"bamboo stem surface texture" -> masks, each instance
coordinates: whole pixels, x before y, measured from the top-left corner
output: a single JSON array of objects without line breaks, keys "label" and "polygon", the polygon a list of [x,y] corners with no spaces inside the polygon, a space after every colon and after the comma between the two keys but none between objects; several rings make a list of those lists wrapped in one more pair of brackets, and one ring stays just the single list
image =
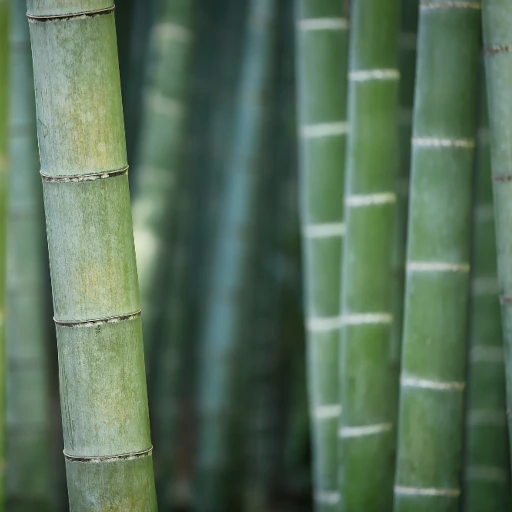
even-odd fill
[{"label": "bamboo stem surface texture", "polygon": [[156,511],[156,503],[145,377],[140,306],[128,186],[127,165],[113,6],[111,0],[28,0],[28,11],[34,67],[38,136],[59,359],[60,389],[69,500],[72,511]]}]

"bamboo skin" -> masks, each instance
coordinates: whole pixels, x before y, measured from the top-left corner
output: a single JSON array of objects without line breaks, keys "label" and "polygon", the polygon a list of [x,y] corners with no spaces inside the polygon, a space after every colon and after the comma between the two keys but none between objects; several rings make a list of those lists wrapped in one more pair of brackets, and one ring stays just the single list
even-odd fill
[{"label": "bamboo skin", "polygon": [[73,512],[118,511],[156,511],[156,504],[144,367],[139,297],[128,187],[127,166],[113,8],[109,0],[28,0],[28,12],[33,58],[39,145],[59,359],[60,388],[69,501]]},{"label": "bamboo skin", "polygon": [[341,2],[336,0],[299,0],[296,7],[297,83],[298,128],[299,134],[300,202],[304,257],[305,319],[307,335],[307,358],[310,417],[312,433],[314,494],[315,510],[319,512],[335,510],[339,508],[337,430],[341,408],[338,383],[339,325],[336,320],[340,311],[340,273],[344,230],[343,217],[343,202],[345,147],[347,128],[346,114],[348,43],[348,22]]},{"label": "bamboo skin", "polygon": [[479,3],[442,1],[436,3],[421,1],[420,8],[416,89],[414,109],[405,306],[403,341],[397,469],[395,480],[395,512],[430,511],[450,512],[459,510],[463,430],[463,393],[465,386],[466,344],[470,243],[470,217],[475,126],[480,8]]},{"label": "bamboo skin", "polygon": [[9,182],[7,280],[7,305],[9,312],[6,324],[7,400],[7,492],[6,503],[9,510],[18,511],[33,510],[50,511],[52,504],[50,437],[50,412],[47,355],[47,324],[45,320],[45,273],[43,209],[37,150],[35,107],[29,33],[24,2],[11,0],[10,51],[10,87]]},{"label": "bamboo skin", "polygon": [[468,383],[466,405],[464,485],[464,512],[480,512],[509,510],[511,505],[508,432],[506,418],[506,395],[503,344],[497,276],[496,247],[492,191],[489,133],[485,81],[481,80],[479,126],[476,153],[475,199],[472,218],[473,226],[471,293],[469,324]]}]

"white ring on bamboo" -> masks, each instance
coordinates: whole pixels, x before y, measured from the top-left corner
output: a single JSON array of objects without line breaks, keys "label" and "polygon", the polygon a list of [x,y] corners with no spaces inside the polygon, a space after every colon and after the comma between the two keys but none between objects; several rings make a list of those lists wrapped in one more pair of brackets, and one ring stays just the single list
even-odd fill
[{"label": "white ring on bamboo", "polygon": [[312,317],[307,320],[307,329],[312,332],[327,332],[335,330],[341,328],[341,315],[336,317]]},{"label": "white ring on bamboo", "polygon": [[405,387],[409,387],[439,391],[463,391],[465,387],[465,382],[458,382],[438,381],[432,380],[413,377],[401,377],[401,385]]},{"label": "white ring on bamboo", "polygon": [[446,138],[426,137],[412,137],[412,144],[414,147],[431,148],[456,148],[473,149],[475,146],[475,139],[450,139]]},{"label": "white ring on bamboo", "polygon": [[369,194],[353,195],[349,195],[345,197],[345,202],[346,206],[351,207],[361,207],[396,203],[397,197],[395,193],[388,192],[384,193]]},{"label": "white ring on bamboo", "polygon": [[164,22],[156,25],[155,29],[155,36],[164,39],[173,40],[179,42],[186,43],[192,41],[194,38],[194,34],[189,28],[181,26],[177,24],[169,22]]},{"label": "white ring on bamboo", "polygon": [[470,271],[470,264],[457,264],[441,262],[429,262],[413,261],[409,261],[406,266],[407,270],[413,272],[461,272],[465,273]]},{"label": "white ring on bamboo", "polygon": [[508,481],[509,475],[506,471],[498,467],[486,466],[469,466],[466,475],[468,480],[473,480],[489,482],[503,483]]},{"label": "white ring on bamboo", "polygon": [[470,359],[472,363],[481,363],[502,364],[504,361],[504,355],[503,348],[501,347],[477,346],[473,346],[470,351]]},{"label": "white ring on bamboo", "polygon": [[393,423],[381,423],[372,425],[355,427],[344,427],[340,428],[339,433],[340,438],[347,438],[360,437],[382,433],[391,431],[393,427]]},{"label": "white ring on bamboo", "polygon": [[355,82],[380,81],[381,80],[400,80],[400,72],[396,69],[370,69],[368,70],[358,70],[350,71],[348,76],[350,81]]},{"label": "white ring on bamboo", "polygon": [[304,237],[309,238],[319,238],[340,237],[344,236],[345,232],[345,223],[325,223],[323,224],[313,224],[305,225],[303,232]]},{"label": "white ring on bamboo", "polygon": [[395,494],[401,495],[418,496],[429,496],[434,497],[438,496],[449,497],[459,497],[461,493],[460,489],[453,489],[431,488],[410,487],[406,486],[395,486],[394,489]]},{"label": "white ring on bamboo", "polygon": [[426,9],[424,10],[433,9],[451,9],[449,8],[458,9],[471,9],[480,10],[481,6],[480,2],[451,1],[451,2],[428,1],[426,2],[420,2],[420,9]]},{"label": "white ring on bamboo", "polygon": [[319,138],[345,135],[349,132],[349,127],[348,123],[344,121],[339,122],[323,123],[304,125],[301,128],[301,136],[308,139],[311,138]]},{"label": "white ring on bamboo", "polygon": [[315,493],[314,500],[318,503],[334,505],[340,502],[341,496],[339,492],[335,491],[319,491]]},{"label": "white ring on bamboo", "polygon": [[392,324],[393,320],[393,315],[386,313],[362,313],[358,314],[347,314],[341,316],[341,321],[342,325],[365,325]]},{"label": "white ring on bamboo", "polygon": [[304,19],[298,21],[298,26],[300,30],[307,31],[332,30],[346,30],[350,27],[347,18],[312,18],[310,19]]},{"label": "white ring on bamboo", "polygon": [[169,98],[159,93],[153,92],[146,96],[146,100],[149,106],[158,112],[165,115],[172,116],[179,114],[183,111],[183,104],[180,102],[171,98]]},{"label": "white ring on bamboo", "polygon": [[471,427],[480,426],[494,426],[501,427],[507,424],[506,412],[503,410],[479,409],[468,410],[468,423]]},{"label": "white ring on bamboo", "polygon": [[313,417],[320,420],[325,419],[337,418],[341,415],[342,407],[338,404],[331,405],[325,405],[317,406],[312,409],[311,413]]}]

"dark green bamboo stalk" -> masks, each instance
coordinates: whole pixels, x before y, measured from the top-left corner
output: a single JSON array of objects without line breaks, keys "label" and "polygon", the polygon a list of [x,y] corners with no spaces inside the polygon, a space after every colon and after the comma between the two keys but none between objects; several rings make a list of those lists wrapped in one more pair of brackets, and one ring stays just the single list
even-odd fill
[{"label": "dark green bamboo stalk", "polygon": [[111,0],[28,0],[28,8],[33,58],[39,145],[59,358],[60,389],[64,432],[64,441],[70,509],[77,512],[115,510],[156,511],[156,506],[143,354],[140,306],[128,189],[127,166],[113,7]]},{"label": "dark green bamboo stalk", "polygon": [[397,69],[399,21],[399,1],[372,1],[354,3],[352,7],[349,89],[349,117],[350,129],[347,146],[347,173],[345,183],[345,211],[346,233],[343,257],[340,374],[342,412],[339,432],[341,452],[341,493],[343,510],[347,512],[366,510],[390,511],[392,507],[392,487],[394,463],[396,401],[394,397],[397,376],[392,367],[392,262],[396,196],[395,184],[398,162],[398,135],[397,118],[399,73]]},{"label": "dark green bamboo stalk", "polygon": [[8,181],[7,173],[8,169],[7,155],[8,145],[8,97],[9,77],[8,55],[9,13],[8,0],[0,0],[0,78],[0,127],[0,373],[1,377],[0,392],[0,512],[5,509],[5,472],[6,465],[5,460],[5,321],[6,313],[5,309],[6,289],[6,251],[7,247],[6,240],[7,215]]},{"label": "dark green bamboo stalk", "polygon": [[512,121],[512,91],[508,85],[512,70],[512,5],[506,0],[485,0],[482,2],[483,32],[487,96],[489,119],[491,160],[496,237],[497,257],[498,291],[500,297],[506,376],[507,411],[509,438],[512,432],[512,272],[512,246],[510,242],[510,225],[512,200],[512,156],[509,151],[512,146],[512,132],[510,128]]},{"label": "dark green bamboo stalk", "polygon": [[465,382],[467,306],[469,278],[470,214],[475,123],[480,7],[478,2],[423,1],[420,6],[416,93],[414,107],[411,186],[408,237],[404,332],[403,337],[398,454],[395,484],[395,512],[433,510],[454,511],[459,510],[463,416],[463,393]]},{"label": "dark green bamboo stalk", "polygon": [[506,418],[506,396],[504,362],[496,262],[496,247],[492,190],[491,171],[486,90],[482,86],[480,102],[480,126],[477,139],[476,178],[475,184],[476,188],[473,216],[473,229],[470,322],[469,320],[468,394],[467,398],[464,481],[464,511],[469,512],[479,512],[509,510],[511,505],[508,432]]},{"label": "dark green bamboo stalk", "polygon": [[10,162],[9,183],[7,281],[7,305],[9,312],[6,324],[7,382],[7,507],[12,511],[50,510],[52,497],[51,478],[49,384],[46,358],[47,348],[47,332],[45,318],[45,273],[43,207],[40,181],[37,173],[39,166],[37,151],[35,107],[29,33],[24,2],[11,0],[10,58],[10,141],[9,148]]},{"label": "dark green bamboo stalk", "polygon": [[348,21],[345,15],[342,2],[338,0],[299,0],[296,14],[297,64],[299,129],[301,214],[304,254],[305,307],[308,350],[308,380],[312,433],[315,509],[319,511],[339,509],[337,437],[340,408],[338,376],[340,285],[342,238],[344,234],[343,213],[343,191],[346,136],[347,132],[346,111],[348,44]]},{"label": "dark green bamboo stalk", "polygon": [[255,225],[258,202],[257,195],[265,136],[265,118],[263,106],[268,90],[274,52],[276,0],[250,0],[241,77],[237,93],[233,141],[227,163],[223,186],[223,200],[220,204],[217,236],[212,250],[210,280],[207,286],[207,308],[201,338],[199,370],[198,411],[200,423],[196,467],[196,483],[199,511],[221,511],[239,508],[241,471],[238,466],[241,446],[241,423],[246,415],[240,411],[245,406],[241,401],[244,385],[244,359],[242,351],[247,336],[248,304],[251,296],[249,287],[252,268],[252,256],[255,246]]}]

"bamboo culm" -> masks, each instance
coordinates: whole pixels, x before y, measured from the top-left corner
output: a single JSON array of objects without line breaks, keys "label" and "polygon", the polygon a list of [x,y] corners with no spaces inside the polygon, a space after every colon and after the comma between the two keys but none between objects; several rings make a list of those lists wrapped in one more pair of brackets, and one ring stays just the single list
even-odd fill
[{"label": "bamboo culm", "polygon": [[489,510],[509,510],[511,505],[508,432],[506,418],[506,397],[503,341],[498,293],[495,231],[492,192],[491,169],[485,80],[481,80],[479,125],[476,154],[475,199],[472,218],[473,228],[471,289],[469,330],[468,387],[466,403],[464,487],[464,512],[485,512]]},{"label": "bamboo culm", "polygon": [[7,396],[7,432],[6,447],[8,471],[6,504],[10,510],[34,510],[49,511],[52,507],[49,386],[47,360],[48,341],[45,314],[45,257],[43,208],[37,149],[35,107],[29,33],[24,2],[12,0],[10,20],[10,103],[9,184],[7,278],[7,306],[9,313],[6,324]]},{"label": "bamboo culm", "polygon": [[217,236],[213,246],[207,293],[208,299],[200,342],[199,354],[198,413],[200,419],[195,482],[199,501],[197,505],[199,511],[239,509],[239,493],[240,471],[237,465],[241,447],[240,427],[245,415],[240,412],[245,376],[239,369],[243,364],[241,349],[246,332],[247,309],[242,298],[248,293],[252,272],[252,255],[255,248],[254,224],[258,207],[257,194],[261,170],[261,154],[265,137],[265,115],[261,102],[268,92],[274,46],[275,18],[277,7],[277,0],[250,0],[241,75],[237,93],[232,149],[227,161],[223,184],[223,201],[220,206]]},{"label": "bamboo culm", "polygon": [[512,246],[510,238],[510,224],[512,217],[512,156],[509,151],[512,146],[512,133],[509,128],[512,121],[512,91],[508,85],[512,70],[512,11],[510,3],[506,0],[483,0],[482,5],[483,31],[486,82],[489,122],[490,144],[497,256],[498,291],[500,298],[506,377],[506,393],[509,439],[512,432],[512,349]]},{"label": "bamboo culm", "polygon": [[335,0],[300,0],[297,4],[296,20],[299,154],[300,176],[300,203],[304,258],[305,320],[307,335],[307,348],[308,388],[312,436],[315,511],[338,510],[340,499],[338,481],[338,423],[341,410],[338,379],[339,351],[340,273],[344,230],[343,217],[343,202],[345,147],[347,130],[346,109],[348,50],[348,21],[345,15],[342,2]]},{"label": "bamboo culm", "polygon": [[478,3],[452,2],[442,0],[435,9],[430,2],[420,2],[416,84],[413,120],[412,159],[406,276],[397,467],[395,482],[395,512],[434,510],[449,512],[460,510],[460,478],[462,467],[463,416],[466,358],[466,343],[470,245],[470,224],[473,157],[475,142],[475,130],[480,11]]},{"label": "bamboo culm", "polygon": [[341,335],[340,364],[342,413],[339,434],[341,453],[341,487],[342,507],[345,512],[368,510],[388,511],[392,510],[395,437],[397,372],[393,369],[392,346],[392,265],[396,198],[395,184],[398,161],[398,135],[397,118],[399,73],[398,68],[399,1],[372,1],[354,3],[351,13],[348,120],[350,125],[347,147],[345,191],[345,221],[346,229],[342,273]]},{"label": "bamboo culm", "polygon": [[28,12],[33,58],[38,135],[59,360],[60,389],[67,477],[70,508],[76,512],[114,510],[156,511],[156,503],[145,377],[139,295],[128,187],[127,165],[113,6],[110,0],[28,0]]}]

